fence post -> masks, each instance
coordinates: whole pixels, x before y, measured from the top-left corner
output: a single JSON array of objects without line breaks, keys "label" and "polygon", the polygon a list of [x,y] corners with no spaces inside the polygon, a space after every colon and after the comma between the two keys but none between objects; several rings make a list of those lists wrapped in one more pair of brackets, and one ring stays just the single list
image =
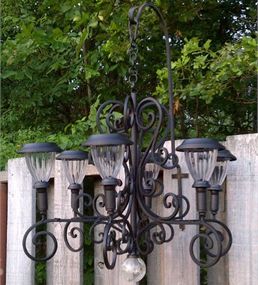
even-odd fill
[{"label": "fence post", "polygon": [[232,136],[227,138],[226,146],[233,154],[237,156],[237,161],[230,164],[227,179],[227,223],[233,235],[233,244],[228,254],[229,270],[229,285],[253,285],[258,284],[258,133],[252,134]]},{"label": "fence post", "polygon": [[[148,285],[171,285],[171,283],[178,285],[199,285],[200,281],[198,266],[192,261],[189,251],[189,245],[192,237],[197,234],[198,230],[197,226],[186,226],[183,232],[178,226],[174,226],[174,237],[172,241],[156,247],[152,253],[148,258]],[[192,187],[193,181],[189,174],[189,177],[182,179],[182,185],[183,193],[189,200],[191,204],[191,209],[187,216],[188,219],[196,218],[195,191]],[[170,192],[177,193],[178,189],[177,185],[178,181],[177,179],[172,179],[172,174],[176,174],[176,170],[164,170],[163,173],[164,193]],[[183,153],[177,153],[179,158],[182,174],[188,173],[187,167],[184,161]],[[166,213],[164,206],[160,203],[157,209],[161,215]],[[176,144],[179,145],[181,141],[177,141]]]},{"label": "fence post", "polygon": [[[32,188],[32,178],[27,168],[24,158],[20,158],[16,159],[8,160],[8,210],[7,233],[7,252],[6,277],[6,284],[11,285],[34,285],[34,262],[27,257],[23,251],[22,244],[22,239],[25,232],[35,221],[35,189]],[[30,251],[32,248],[32,244],[28,242],[27,246]]]},{"label": "fence post", "polygon": [[[218,261],[218,263],[211,267],[207,268],[207,275],[208,285],[220,285],[218,284],[224,285],[228,285],[228,254],[224,256]],[[225,182],[223,189],[223,190],[220,194],[219,201],[220,209],[217,215],[216,216],[218,220],[226,224],[227,225],[226,215],[227,203],[227,196],[226,198],[227,190],[226,184]],[[218,226],[218,230],[222,230],[219,228]],[[214,246],[216,247],[216,243]]]},{"label": "fence post", "polygon": [[7,219],[7,183],[0,182],[0,285],[5,285],[6,275],[6,249]]},{"label": "fence post", "polygon": [[[71,252],[66,246],[63,237],[63,232],[65,224],[54,223],[48,225],[48,230],[54,234],[58,242],[58,248],[55,255],[47,264],[47,285],[62,285],[66,284],[73,285],[81,285],[83,281],[82,274],[83,256],[83,252]],[[55,161],[54,178],[54,186],[49,188],[48,203],[49,201],[48,217],[51,218],[71,218],[73,215],[70,202],[70,190],[68,190],[68,184],[61,161],[57,160]],[[75,240],[69,239],[72,245],[76,248],[81,240],[78,236]],[[49,241],[48,246],[52,246]],[[75,224],[72,226],[80,226]]]}]

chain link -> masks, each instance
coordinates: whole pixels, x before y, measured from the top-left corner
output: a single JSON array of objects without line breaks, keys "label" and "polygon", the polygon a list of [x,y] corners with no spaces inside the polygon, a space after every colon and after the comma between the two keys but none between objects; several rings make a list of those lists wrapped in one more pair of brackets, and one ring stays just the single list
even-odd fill
[{"label": "chain link", "polygon": [[135,89],[134,88],[137,82],[138,78],[137,62],[138,54],[138,47],[135,41],[133,41],[132,40],[131,45],[128,51],[129,57],[130,66],[129,71],[129,75],[128,80],[131,87],[131,89]]}]

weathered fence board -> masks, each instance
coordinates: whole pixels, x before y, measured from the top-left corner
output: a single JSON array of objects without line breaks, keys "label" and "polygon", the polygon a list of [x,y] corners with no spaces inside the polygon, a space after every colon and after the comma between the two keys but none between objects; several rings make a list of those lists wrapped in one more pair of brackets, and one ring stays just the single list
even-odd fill
[{"label": "weathered fence board", "polygon": [[[58,248],[55,255],[47,264],[47,285],[62,285],[66,284],[73,285],[81,285],[83,281],[82,278],[82,252],[71,252],[65,245],[63,237],[64,228],[65,224],[54,223],[56,224],[49,224],[48,230],[54,234],[58,242]],[[56,160],[55,164],[54,175],[55,178],[54,185],[48,189],[48,200],[49,204],[48,215],[49,218],[57,217],[62,218],[69,218],[73,217],[73,212],[71,208],[70,197],[70,190],[67,189],[69,185],[64,172],[61,161]],[[78,247],[80,240],[80,236],[75,239],[70,238],[69,240],[74,247]],[[51,251],[51,240],[48,240],[48,246]],[[72,226],[81,227],[77,224],[73,224]]]},{"label": "weathered fence board", "polygon": [[[20,157],[19,159],[13,159],[8,161],[8,213],[7,236],[7,253],[6,276],[6,284],[11,285],[30,285],[34,284],[34,269],[35,263],[28,258],[23,251],[22,244],[22,239],[25,232],[35,221],[35,189],[32,188],[32,178],[26,166],[25,159]],[[32,248],[31,240],[29,238],[28,243],[28,250]]]},{"label": "weathered fence board", "polygon": [[[199,284],[199,268],[191,259],[189,252],[189,245],[192,237],[197,234],[198,230],[197,226],[186,226],[183,232],[178,226],[174,226],[174,237],[172,241],[156,247],[148,259],[148,285],[171,285],[171,282],[176,285],[184,285],[188,284],[195,285]],[[191,203],[191,208],[187,216],[188,219],[196,218],[195,191],[192,187],[193,181],[189,174],[189,178],[183,178],[182,181],[183,194],[188,198]],[[178,188],[178,179],[172,179],[172,174],[176,174],[176,169],[173,170],[164,170],[163,175],[164,193],[172,192],[177,194]],[[180,161],[182,174],[187,174],[188,172],[182,153],[177,153]],[[161,202],[157,207],[159,213],[164,215],[167,212]],[[177,141],[177,145],[181,142]]]},{"label": "weathered fence board", "polygon": [[233,243],[228,255],[229,281],[229,285],[254,285],[258,284],[258,133],[254,134],[243,135],[228,137],[226,145],[231,152],[237,156],[237,161],[230,165],[227,180],[227,223],[232,232],[233,238]]},{"label": "weathered fence board", "polygon": [[0,183],[0,285],[5,285],[6,267],[6,241],[7,221],[7,183],[1,182]]}]

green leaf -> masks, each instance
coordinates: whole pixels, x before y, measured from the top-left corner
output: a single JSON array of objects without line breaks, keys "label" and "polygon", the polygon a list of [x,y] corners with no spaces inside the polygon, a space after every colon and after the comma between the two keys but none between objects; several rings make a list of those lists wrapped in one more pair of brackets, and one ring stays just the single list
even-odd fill
[{"label": "green leaf", "polygon": [[210,48],[211,40],[210,39],[206,41],[203,46],[205,50],[208,50]]},{"label": "green leaf", "polygon": [[16,76],[17,72],[18,71],[11,70],[8,70],[4,71],[1,75],[2,79],[5,79],[11,77]]}]

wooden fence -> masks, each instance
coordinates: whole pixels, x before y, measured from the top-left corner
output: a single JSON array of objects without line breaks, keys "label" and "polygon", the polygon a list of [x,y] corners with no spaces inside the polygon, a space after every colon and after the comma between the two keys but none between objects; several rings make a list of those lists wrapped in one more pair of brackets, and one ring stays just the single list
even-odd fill
[{"label": "wooden fence", "polygon": [[[246,135],[232,136],[227,138],[225,145],[239,160],[230,164],[224,194],[221,200],[222,210],[219,215],[222,220],[228,225],[232,232],[233,240],[232,248],[226,257],[222,258],[218,264],[208,270],[208,285],[258,285],[258,133]],[[25,231],[35,220],[35,191],[32,187],[33,182],[23,158],[9,160],[8,171],[0,173],[0,285],[34,285],[35,266],[34,262],[27,258],[22,249],[22,238]],[[153,253],[148,257],[147,268],[147,279],[148,285],[200,285],[200,270],[191,259],[189,253],[189,243],[193,235],[197,232],[197,227],[189,226],[183,231],[175,226],[175,237],[171,243],[156,247]],[[77,285],[86,284],[83,280],[83,261],[82,254],[69,251],[64,244],[62,237],[63,225],[55,223],[50,229],[58,239],[58,250],[53,259],[47,262],[47,285]],[[70,207],[70,195],[67,189],[68,185],[59,161],[56,161],[53,173],[54,180],[49,190],[49,217],[68,217],[72,215]],[[132,284],[124,281],[120,275],[119,264],[126,257],[122,256],[118,261],[116,268],[111,271],[105,269],[101,252],[101,245],[95,245],[94,270],[95,285],[127,285]],[[183,179],[183,192],[191,202],[191,210],[187,218],[194,218],[196,214],[195,207],[195,192],[191,186],[193,181],[190,177]],[[171,178],[173,171],[163,171],[163,178],[165,191],[177,192],[177,180]],[[87,175],[95,177],[95,193],[102,191],[98,174],[93,166],[88,166]],[[181,153],[178,153],[183,174],[188,172]]]}]

